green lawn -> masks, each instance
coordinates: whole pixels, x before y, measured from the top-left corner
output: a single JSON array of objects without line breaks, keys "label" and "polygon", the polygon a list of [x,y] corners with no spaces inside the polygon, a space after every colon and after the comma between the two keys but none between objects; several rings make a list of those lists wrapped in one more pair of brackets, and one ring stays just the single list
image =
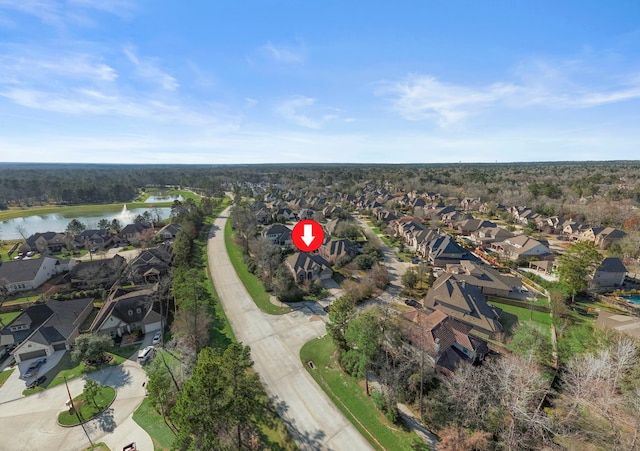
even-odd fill
[{"label": "green lawn", "polygon": [[[46,373],[47,379],[42,386],[31,389],[25,389],[22,394],[26,396],[60,384],[64,382],[64,378],[71,380],[85,375],[99,369],[98,367],[87,367],[84,362],[74,362],[71,358],[71,352],[66,352],[56,366]],[[115,347],[108,353],[114,358],[109,365],[112,366],[121,364],[138,349],[138,345],[131,345],[123,348]]]},{"label": "green lawn", "polygon": [[551,318],[549,313],[534,311],[524,307],[518,307],[491,301],[489,304],[497,307],[503,310],[501,322],[506,332],[510,333],[515,326],[519,323],[528,322],[548,329],[551,324]]},{"label": "green lawn", "polygon": [[[343,373],[334,362],[332,356],[336,348],[328,335],[320,339],[315,339],[305,344],[300,351],[300,357],[306,369],[342,412],[371,444],[375,448],[379,450],[409,450],[414,449],[412,445],[420,440],[413,432],[406,430],[401,426],[390,423],[383,414],[376,407],[372,398],[366,395],[362,387],[358,384],[358,380]],[[312,360],[316,369],[311,369],[307,363]]]},{"label": "green lawn", "polygon": [[147,397],[133,414],[133,420],[151,436],[154,446],[154,450],[169,450],[176,436],[164,421],[162,417],[155,409]]},{"label": "green lawn", "polygon": [[32,296],[27,296],[11,299],[3,303],[3,305],[12,305],[25,303],[32,302],[36,300],[41,296],[37,295],[30,295]]},{"label": "green lawn", "polygon": [[18,311],[14,312],[0,313],[0,320],[2,324],[2,325],[6,326],[18,316],[22,313],[21,311]]},{"label": "green lawn", "polygon": [[[75,407],[80,412],[80,417],[83,421],[87,421],[100,413],[109,406],[111,402],[115,399],[116,391],[112,387],[106,386],[102,386],[98,394],[95,399],[95,404],[86,400],[82,394],[73,399],[73,403]],[[58,414],[58,422],[62,425],[66,425],[68,426],[80,424],[78,417],[75,413],[71,414],[68,409]]]},{"label": "green lawn", "polygon": [[[207,253],[203,252],[201,256],[201,260],[202,266],[206,274],[206,277],[209,282],[207,287],[215,300],[214,309],[215,315],[211,329],[211,345],[224,350],[231,342],[237,341],[227,318],[212,280]],[[220,206],[215,209],[213,215],[206,218],[205,223],[197,244],[202,246],[206,249],[209,230],[215,220],[231,201],[229,198],[225,198]]]},{"label": "green lawn", "polygon": [[11,369],[0,372],[0,386],[1,388],[6,381],[11,375],[15,370],[15,368]]},{"label": "green lawn", "polygon": [[258,307],[263,311],[270,314],[283,314],[292,310],[288,307],[283,307],[277,306],[271,303],[269,294],[265,290],[263,285],[257,277],[249,272],[243,261],[242,249],[233,242],[233,234],[230,221],[227,221],[225,228],[225,243],[231,261],[240,279]]},{"label": "green lawn", "polygon": [[94,445],[89,447],[84,450],[86,451],[111,451],[109,447],[104,443],[103,442],[99,442]]}]

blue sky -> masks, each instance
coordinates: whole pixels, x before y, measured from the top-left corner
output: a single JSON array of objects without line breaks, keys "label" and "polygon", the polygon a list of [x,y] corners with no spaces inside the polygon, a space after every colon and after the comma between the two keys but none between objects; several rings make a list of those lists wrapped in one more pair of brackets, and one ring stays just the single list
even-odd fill
[{"label": "blue sky", "polygon": [[0,0],[0,161],[151,163],[206,163],[373,162],[380,163],[483,162],[640,159],[640,3],[636,1],[428,1],[259,1],[255,2],[87,0]]}]

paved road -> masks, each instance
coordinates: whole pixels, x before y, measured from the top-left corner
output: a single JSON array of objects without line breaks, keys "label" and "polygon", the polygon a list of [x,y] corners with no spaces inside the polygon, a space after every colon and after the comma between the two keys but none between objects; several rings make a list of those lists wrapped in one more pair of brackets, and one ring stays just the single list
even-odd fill
[{"label": "paved road", "polygon": [[[62,428],[56,422],[58,413],[64,410],[68,397],[65,385],[62,384],[36,394],[0,405],[0,450],[9,450],[37,451],[46,450],[84,450],[89,444],[82,427]],[[116,388],[117,396],[111,407],[97,418],[86,424],[87,431],[94,442],[104,441],[112,450],[118,450],[134,440],[141,451],[153,451],[153,444],[149,435],[133,421],[132,414],[145,397],[145,389],[141,386],[146,379],[146,374],[135,361],[126,361],[124,364],[96,372],[86,376]],[[76,396],[82,392],[85,379],[74,379],[68,383],[72,396]]]},{"label": "paved road", "polygon": [[369,450],[373,449],[328,398],[303,367],[299,357],[299,352],[303,344],[326,333],[325,325],[321,316],[306,308],[283,315],[267,315],[257,308],[238,277],[229,259],[224,242],[224,229],[229,208],[219,216],[212,228],[208,245],[209,262],[217,292],[238,340],[251,347],[254,366],[275,403],[281,416],[299,447],[305,450]]}]

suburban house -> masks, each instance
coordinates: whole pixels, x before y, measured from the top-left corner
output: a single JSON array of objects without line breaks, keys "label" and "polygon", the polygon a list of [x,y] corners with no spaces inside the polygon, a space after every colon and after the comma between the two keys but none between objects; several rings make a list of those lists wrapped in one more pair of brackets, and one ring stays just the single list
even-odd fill
[{"label": "suburban house", "polygon": [[285,265],[297,282],[323,280],[331,278],[333,273],[329,262],[319,255],[298,252],[288,257],[285,261]]},{"label": "suburban house", "polygon": [[130,290],[119,288],[112,291],[90,327],[91,333],[106,334],[114,337],[138,331],[146,334],[161,329],[160,302],[154,298],[155,289]]},{"label": "suburban house", "polygon": [[273,220],[276,221],[283,219],[286,221],[294,220],[296,217],[295,213],[289,208],[285,207],[284,208],[280,208],[276,210],[273,214]]},{"label": "suburban house", "polygon": [[153,233],[153,228],[148,225],[140,223],[136,224],[127,224],[117,235],[118,239],[123,242],[128,242],[132,244],[139,244],[149,233]]},{"label": "suburban house", "polygon": [[93,299],[87,298],[64,301],[50,300],[45,304],[35,305],[28,308],[2,331],[2,343],[11,339],[16,346],[12,353],[17,363],[34,358],[48,356],[59,350],[69,350],[79,333],[79,327],[89,315],[93,309]]},{"label": "suburban house", "polygon": [[491,244],[491,248],[500,254],[504,258],[515,260],[526,258],[551,254],[549,248],[544,244],[525,235],[519,235],[514,237],[508,238],[500,242],[495,242]]},{"label": "suburban house", "polygon": [[324,226],[325,229],[328,235],[332,236],[336,234],[337,229],[340,224],[346,223],[346,221],[340,218],[336,218],[336,219],[329,220]]},{"label": "suburban house", "polygon": [[601,249],[608,249],[613,244],[621,240],[627,236],[626,233],[618,229],[611,227],[602,228],[600,227],[591,227],[582,232],[578,238],[579,240],[592,241]]},{"label": "suburban house", "polygon": [[272,243],[280,246],[291,245],[292,241],[291,229],[284,225],[280,224],[275,224],[264,228],[262,232],[262,236]]},{"label": "suburban house", "polygon": [[8,294],[36,289],[54,276],[68,270],[73,263],[66,261],[66,264],[62,264],[60,259],[46,256],[36,259],[28,259],[8,261],[0,263],[0,286],[4,286]]},{"label": "suburban house", "polygon": [[522,286],[522,280],[514,276],[502,274],[496,270],[484,264],[470,261],[462,261],[458,264],[452,265],[447,265],[446,270],[447,273],[453,274],[452,280],[462,281],[480,288],[482,294],[508,297],[519,291]]},{"label": "suburban house", "polygon": [[[413,247],[416,251],[420,253],[420,247],[424,245],[425,246],[430,242],[439,237],[441,233],[439,229],[425,229],[414,232],[408,241],[408,244]],[[424,255],[424,248],[422,252]]]},{"label": "suburban house", "polygon": [[443,235],[429,242],[425,249],[425,254],[422,255],[428,259],[433,266],[444,267],[448,264],[458,263],[461,259],[469,259],[469,253],[464,249],[449,235]]},{"label": "suburban house", "polygon": [[181,231],[182,227],[180,224],[174,223],[170,223],[160,229],[156,234],[156,238],[160,240],[175,240],[177,233]]},{"label": "suburban house", "polygon": [[332,217],[341,215],[343,212],[342,208],[338,206],[327,206],[323,208],[322,213],[325,218],[332,218]]},{"label": "suburban house", "polygon": [[95,288],[100,287],[109,289],[120,277],[127,265],[126,260],[118,254],[110,259],[104,259],[78,262],[69,272],[65,277],[65,281],[70,284],[71,288]]},{"label": "suburban house", "polygon": [[592,288],[613,287],[619,287],[623,285],[627,273],[627,269],[619,258],[605,258],[598,267],[591,277],[590,284]]},{"label": "suburban house", "polygon": [[471,327],[463,322],[459,321],[440,311],[434,311],[429,313],[416,309],[404,313],[401,317],[400,328],[402,341],[413,349],[411,353],[414,357],[421,354],[428,357],[438,370],[448,375],[452,374],[457,366],[462,362],[467,362],[472,364],[482,361],[489,350],[487,342],[479,338],[469,334]]},{"label": "suburban house", "polygon": [[459,222],[455,228],[463,235],[469,235],[473,232],[483,228],[487,228],[496,227],[496,224],[490,221],[485,220],[481,219],[468,219],[461,222]]},{"label": "suburban house", "polygon": [[64,233],[52,232],[46,232],[42,233],[36,233],[27,238],[20,248],[21,252],[35,251],[43,254],[60,252],[67,244],[66,236]]},{"label": "suburban house", "polygon": [[130,280],[136,283],[156,281],[161,277],[169,273],[171,265],[172,253],[172,246],[163,244],[157,247],[142,250],[138,256],[129,263],[129,271],[128,276]]},{"label": "suburban house", "polygon": [[557,272],[558,266],[556,259],[551,260],[538,260],[529,262],[529,268],[534,269],[539,272],[549,275],[551,275]]},{"label": "suburban house", "polygon": [[428,313],[439,311],[448,315],[468,325],[477,332],[490,336],[503,330],[499,320],[501,312],[498,308],[489,305],[478,287],[455,279],[453,273],[438,277],[424,299],[423,306]]},{"label": "suburban house", "polygon": [[305,208],[301,208],[298,214],[299,219],[301,220],[310,219],[314,219],[315,217],[315,212],[313,209]]},{"label": "suburban house", "polygon": [[514,237],[515,235],[505,228],[495,226],[493,227],[483,227],[471,232],[470,235],[470,239],[474,244],[482,246],[487,246],[494,242],[499,241],[503,241],[506,239]]},{"label": "suburban house", "polygon": [[96,248],[103,249],[109,246],[113,240],[113,236],[109,230],[99,229],[94,229],[83,231],[75,237],[74,246],[89,249]]},{"label": "suburban house", "polygon": [[355,258],[358,254],[358,250],[356,245],[348,239],[341,239],[333,240],[333,239],[321,245],[318,250],[319,255],[326,259],[329,263],[334,264],[339,257],[347,256],[351,259]]}]

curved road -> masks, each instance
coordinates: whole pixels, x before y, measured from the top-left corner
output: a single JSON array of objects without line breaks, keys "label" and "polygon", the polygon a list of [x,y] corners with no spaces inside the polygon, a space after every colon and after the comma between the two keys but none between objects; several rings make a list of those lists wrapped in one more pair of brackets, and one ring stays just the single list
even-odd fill
[{"label": "curved road", "polygon": [[[63,428],[56,423],[57,414],[64,410],[68,397],[65,385],[61,384],[36,394],[2,404],[0,406],[0,449],[33,451],[50,450],[84,450],[90,445],[82,427]],[[141,384],[147,380],[146,374],[136,362],[128,360],[121,364],[85,376],[115,388],[117,392],[116,398],[110,408],[98,417],[86,424],[87,431],[94,442],[104,442],[114,451],[133,441],[137,443],[139,450],[150,451],[154,450],[151,438],[132,418],[132,414],[145,398],[145,391]],[[69,389],[74,397],[82,392],[85,378],[77,378],[69,381]]]},{"label": "curved road", "polygon": [[299,358],[299,353],[303,344],[326,333],[325,325],[321,317],[310,312],[296,311],[283,315],[269,315],[259,310],[239,279],[229,259],[224,242],[224,229],[229,209],[225,209],[215,222],[209,235],[208,250],[209,265],[216,289],[234,332],[238,340],[251,347],[254,366],[267,390],[272,397],[279,413],[291,434],[301,449],[316,450],[372,450],[371,446],[342,414],[305,370]]}]

